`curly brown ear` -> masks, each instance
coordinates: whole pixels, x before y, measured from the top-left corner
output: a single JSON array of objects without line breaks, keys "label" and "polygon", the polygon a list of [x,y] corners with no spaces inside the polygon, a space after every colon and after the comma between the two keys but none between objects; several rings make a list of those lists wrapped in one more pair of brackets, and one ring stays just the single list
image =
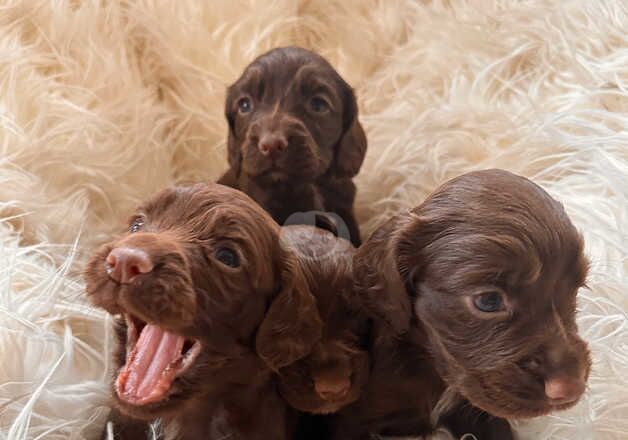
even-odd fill
[{"label": "curly brown ear", "polygon": [[[405,251],[405,246],[417,224],[418,219],[410,214],[394,217],[374,232],[355,254],[353,266],[357,300],[363,307],[367,315],[377,321],[384,322],[397,335],[403,333],[408,330],[412,314],[413,276],[415,268],[407,265],[405,257],[401,254]],[[413,247],[413,253],[416,254],[417,249]]]},{"label": "curly brown ear", "polygon": [[274,370],[284,367],[309,354],[314,344],[322,337],[322,322],[318,312],[316,301],[310,290],[298,264],[297,259],[291,251],[283,250],[285,254],[282,260],[283,268],[281,274],[281,290],[273,300],[258,331],[256,339],[256,349],[259,356]]},{"label": "curly brown ear", "polygon": [[227,142],[228,162],[236,177],[239,175],[241,167],[242,155],[240,148],[235,139],[234,131],[235,129],[235,117],[234,102],[232,88],[227,89],[227,96],[225,104],[225,114],[228,124],[228,138]]},{"label": "curly brown ear", "polygon": [[358,119],[358,110],[356,98],[352,90],[347,86],[348,93],[345,102],[343,119],[344,121],[344,132],[336,147],[336,152],[335,161],[332,167],[332,172],[339,177],[353,177],[358,174],[363,162],[367,148],[367,141],[365,133]]}]

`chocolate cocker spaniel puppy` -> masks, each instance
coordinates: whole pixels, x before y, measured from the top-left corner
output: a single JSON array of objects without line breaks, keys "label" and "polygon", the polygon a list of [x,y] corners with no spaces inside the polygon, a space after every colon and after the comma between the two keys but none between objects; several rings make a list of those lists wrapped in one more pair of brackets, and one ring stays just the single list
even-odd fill
[{"label": "chocolate cocker spaniel puppy", "polygon": [[334,212],[344,223],[332,229],[344,229],[339,234],[356,245],[360,245],[360,232],[352,210],[357,188],[351,179],[360,171],[367,147],[365,134],[358,120],[358,107],[353,90],[324,58],[313,52],[297,47],[276,48],[255,59],[244,71],[242,75],[228,90],[225,112],[229,127],[228,142],[228,160],[230,168],[218,182],[238,189],[246,193],[267,210],[281,226],[295,213],[312,211]]},{"label": "chocolate cocker spaniel puppy", "polygon": [[314,414],[330,414],[357,400],[368,378],[369,360],[367,349],[370,327],[366,316],[353,294],[352,263],[355,251],[351,243],[325,230],[309,226],[288,226],[282,228],[282,239],[286,246],[294,251],[310,291],[316,299],[318,311],[323,323],[322,337],[313,347],[308,355],[279,371],[278,385],[281,395],[293,407],[303,412]]},{"label": "chocolate cocker spaniel puppy", "polygon": [[130,223],[128,232],[100,248],[89,261],[85,273],[87,293],[92,303],[116,316],[118,343],[114,358],[116,369],[112,383],[114,432],[117,439],[138,439],[146,436],[147,422],[161,418],[165,439],[229,438],[247,440],[290,439],[297,416],[280,397],[275,384],[274,373],[307,355],[321,338],[322,326],[316,303],[294,252],[282,245],[279,226],[250,198],[236,190],[215,184],[165,189],[140,207]]},{"label": "chocolate cocker spaniel puppy", "polygon": [[574,406],[584,392],[591,365],[588,347],[578,334],[575,318],[577,293],[586,281],[588,263],[583,253],[583,240],[560,204],[528,179],[501,170],[488,170],[465,174],[444,184],[415,209],[393,218],[378,229],[357,252],[354,263],[355,292],[374,322],[370,353],[372,364],[369,381],[358,401],[346,407],[330,419],[336,440],[368,439],[371,432],[382,435],[425,435],[443,424],[458,438],[468,432],[483,440],[506,440],[514,438],[507,419],[535,417]]}]

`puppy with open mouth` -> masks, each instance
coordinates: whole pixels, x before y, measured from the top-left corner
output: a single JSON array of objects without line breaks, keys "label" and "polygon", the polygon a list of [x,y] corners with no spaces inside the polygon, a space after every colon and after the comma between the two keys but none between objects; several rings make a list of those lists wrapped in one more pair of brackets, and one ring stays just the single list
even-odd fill
[{"label": "puppy with open mouth", "polygon": [[112,386],[114,411],[111,419],[114,423],[115,438],[143,438],[148,422],[161,419],[165,439],[233,438],[240,439],[290,439],[295,416],[276,391],[273,376],[275,372],[307,355],[321,336],[321,322],[314,297],[310,293],[293,251],[282,245],[278,226],[256,203],[239,191],[216,184],[194,186],[165,189],[140,207],[130,223],[128,232],[97,250],[89,262],[85,272],[87,295],[93,303],[116,316],[118,343],[114,356],[116,371]]}]

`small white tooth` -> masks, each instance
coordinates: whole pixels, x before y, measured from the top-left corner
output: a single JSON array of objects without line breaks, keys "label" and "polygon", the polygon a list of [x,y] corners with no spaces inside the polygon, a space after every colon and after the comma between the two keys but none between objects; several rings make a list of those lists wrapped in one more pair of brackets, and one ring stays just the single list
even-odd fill
[{"label": "small white tooth", "polygon": [[185,354],[182,361],[182,368],[181,372],[185,371],[193,362],[200,352],[201,350],[201,343],[197,340],[190,348]]}]

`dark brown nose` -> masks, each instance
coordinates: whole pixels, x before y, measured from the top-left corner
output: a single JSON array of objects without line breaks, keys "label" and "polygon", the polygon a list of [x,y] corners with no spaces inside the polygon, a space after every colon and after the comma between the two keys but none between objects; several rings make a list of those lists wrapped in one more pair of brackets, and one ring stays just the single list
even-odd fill
[{"label": "dark brown nose", "polygon": [[108,254],[106,260],[106,269],[109,276],[116,281],[122,284],[128,283],[136,276],[140,274],[151,272],[154,266],[148,254],[141,249],[125,247],[115,248]]},{"label": "dark brown nose", "polygon": [[266,133],[260,138],[258,146],[261,153],[266,156],[273,156],[281,153],[286,149],[288,144],[286,138],[282,134],[278,133]]},{"label": "dark brown nose", "polygon": [[330,400],[337,399],[344,397],[348,392],[350,388],[351,384],[351,380],[348,378],[341,378],[337,379],[316,380],[314,385],[316,391],[322,399],[326,400]]},{"label": "dark brown nose", "polygon": [[581,379],[569,377],[555,377],[545,381],[545,393],[552,404],[558,405],[572,403],[578,400],[584,391],[585,389],[585,383],[584,379]]}]

